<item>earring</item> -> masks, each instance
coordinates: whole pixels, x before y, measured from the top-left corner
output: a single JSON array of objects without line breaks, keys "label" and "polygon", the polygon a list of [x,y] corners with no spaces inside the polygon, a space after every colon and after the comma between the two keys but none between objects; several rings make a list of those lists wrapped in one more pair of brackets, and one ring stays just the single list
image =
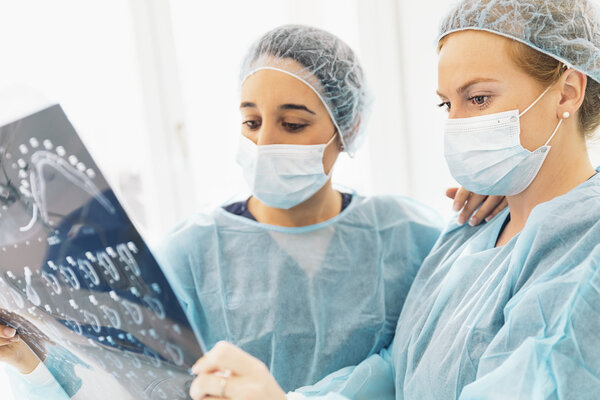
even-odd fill
[{"label": "earring", "polygon": [[570,117],[570,113],[567,111],[566,110],[563,114],[563,119],[568,119]]}]

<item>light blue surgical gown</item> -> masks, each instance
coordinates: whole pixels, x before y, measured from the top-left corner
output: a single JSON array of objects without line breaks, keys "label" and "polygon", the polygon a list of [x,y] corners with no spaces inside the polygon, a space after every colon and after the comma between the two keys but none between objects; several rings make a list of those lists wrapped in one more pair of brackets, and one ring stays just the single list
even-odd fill
[{"label": "light blue surgical gown", "polygon": [[409,289],[420,266],[439,236],[443,222],[436,212],[410,199],[387,196],[365,198],[355,194],[350,204],[338,216],[317,225],[293,228],[267,225],[218,209],[211,214],[200,214],[186,221],[172,232],[156,254],[196,333],[209,349],[222,339],[235,344],[264,362],[281,385],[287,390],[312,383],[345,366],[354,365],[389,345],[392,339],[399,314]]},{"label": "light blue surgical gown", "polygon": [[[298,228],[289,228],[266,225],[230,213],[220,208],[209,214],[198,214],[175,228],[160,247],[154,252],[182,305],[198,337],[210,348],[220,340],[230,341],[264,361],[281,384],[287,390],[315,382],[330,373],[348,365],[354,365],[390,345],[402,305],[419,268],[439,236],[444,222],[437,213],[411,199],[387,196],[365,198],[355,194],[349,205],[337,216],[320,224]],[[16,398],[61,400],[67,398],[56,381],[41,387],[27,386],[13,373],[14,390],[20,393]],[[59,383],[68,388],[74,383],[67,381]]]},{"label": "light blue surgical gown", "polygon": [[330,399],[446,399],[600,399],[600,174],[565,194],[534,208],[522,232],[504,246],[494,247],[500,231],[508,215],[507,209],[491,222],[476,227],[449,225],[422,266],[411,288],[400,316],[392,345],[357,366],[340,370],[313,386],[300,389],[304,395]]}]

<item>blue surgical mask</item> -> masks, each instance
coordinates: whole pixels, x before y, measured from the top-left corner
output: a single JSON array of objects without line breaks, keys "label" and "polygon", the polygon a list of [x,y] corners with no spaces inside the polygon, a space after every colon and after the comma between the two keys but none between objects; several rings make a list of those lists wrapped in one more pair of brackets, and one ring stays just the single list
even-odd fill
[{"label": "blue surgical mask", "polygon": [[243,170],[244,176],[253,195],[268,206],[281,209],[289,209],[307,200],[323,187],[330,178],[333,170],[326,174],[323,165],[323,155],[327,146],[336,138],[335,134],[327,144],[313,145],[289,145],[285,144],[269,145],[258,145],[242,135],[238,151],[237,161]]},{"label": "blue surgical mask", "polygon": [[537,175],[552,146],[548,145],[558,130],[563,120],[561,119],[546,144],[532,152],[522,147],[520,139],[520,118],[536,104],[548,91],[549,86],[534,102],[521,113],[517,110],[461,119],[449,119],[445,125],[445,157],[451,173],[458,183],[470,191],[482,195],[498,195],[511,196],[521,193],[530,185]]}]

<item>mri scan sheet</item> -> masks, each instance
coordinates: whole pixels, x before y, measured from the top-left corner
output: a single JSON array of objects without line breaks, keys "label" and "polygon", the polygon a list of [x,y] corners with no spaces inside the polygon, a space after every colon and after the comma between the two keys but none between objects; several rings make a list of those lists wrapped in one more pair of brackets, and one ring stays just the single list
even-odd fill
[{"label": "mri scan sheet", "polygon": [[153,256],[60,107],[55,105],[0,128],[0,321],[17,329],[20,336],[45,364],[72,397],[90,399],[186,399],[191,378],[189,368],[203,353],[204,347],[194,334],[177,299]]}]

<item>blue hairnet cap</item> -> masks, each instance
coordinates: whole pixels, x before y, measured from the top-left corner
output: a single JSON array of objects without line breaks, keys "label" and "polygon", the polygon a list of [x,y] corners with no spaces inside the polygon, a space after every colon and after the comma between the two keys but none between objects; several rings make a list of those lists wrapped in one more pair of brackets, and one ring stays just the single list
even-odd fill
[{"label": "blue hairnet cap", "polygon": [[328,32],[313,27],[298,25],[285,25],[276,28],[262,36],[250,49],[242,64],[241,75],[241,84],[249,76],[260,70],[271,69],[286,73],[302,81],[316,93],[326,108],[340,136],[345,150],[351,157],[362,143],[366,127],[366,118],[372,102],[365,80],[364,72],[353,50],[339,38]]},{"label": "blue hairnet cap", "polygon": [[600,23],[598,11],[591,0],[462,0],[453,7],[442,22],[439,39],[453,32],[465,30],[480,30],[498,34],[518,41],[554,58],[570,67],[583,73],[600,83]]}]

